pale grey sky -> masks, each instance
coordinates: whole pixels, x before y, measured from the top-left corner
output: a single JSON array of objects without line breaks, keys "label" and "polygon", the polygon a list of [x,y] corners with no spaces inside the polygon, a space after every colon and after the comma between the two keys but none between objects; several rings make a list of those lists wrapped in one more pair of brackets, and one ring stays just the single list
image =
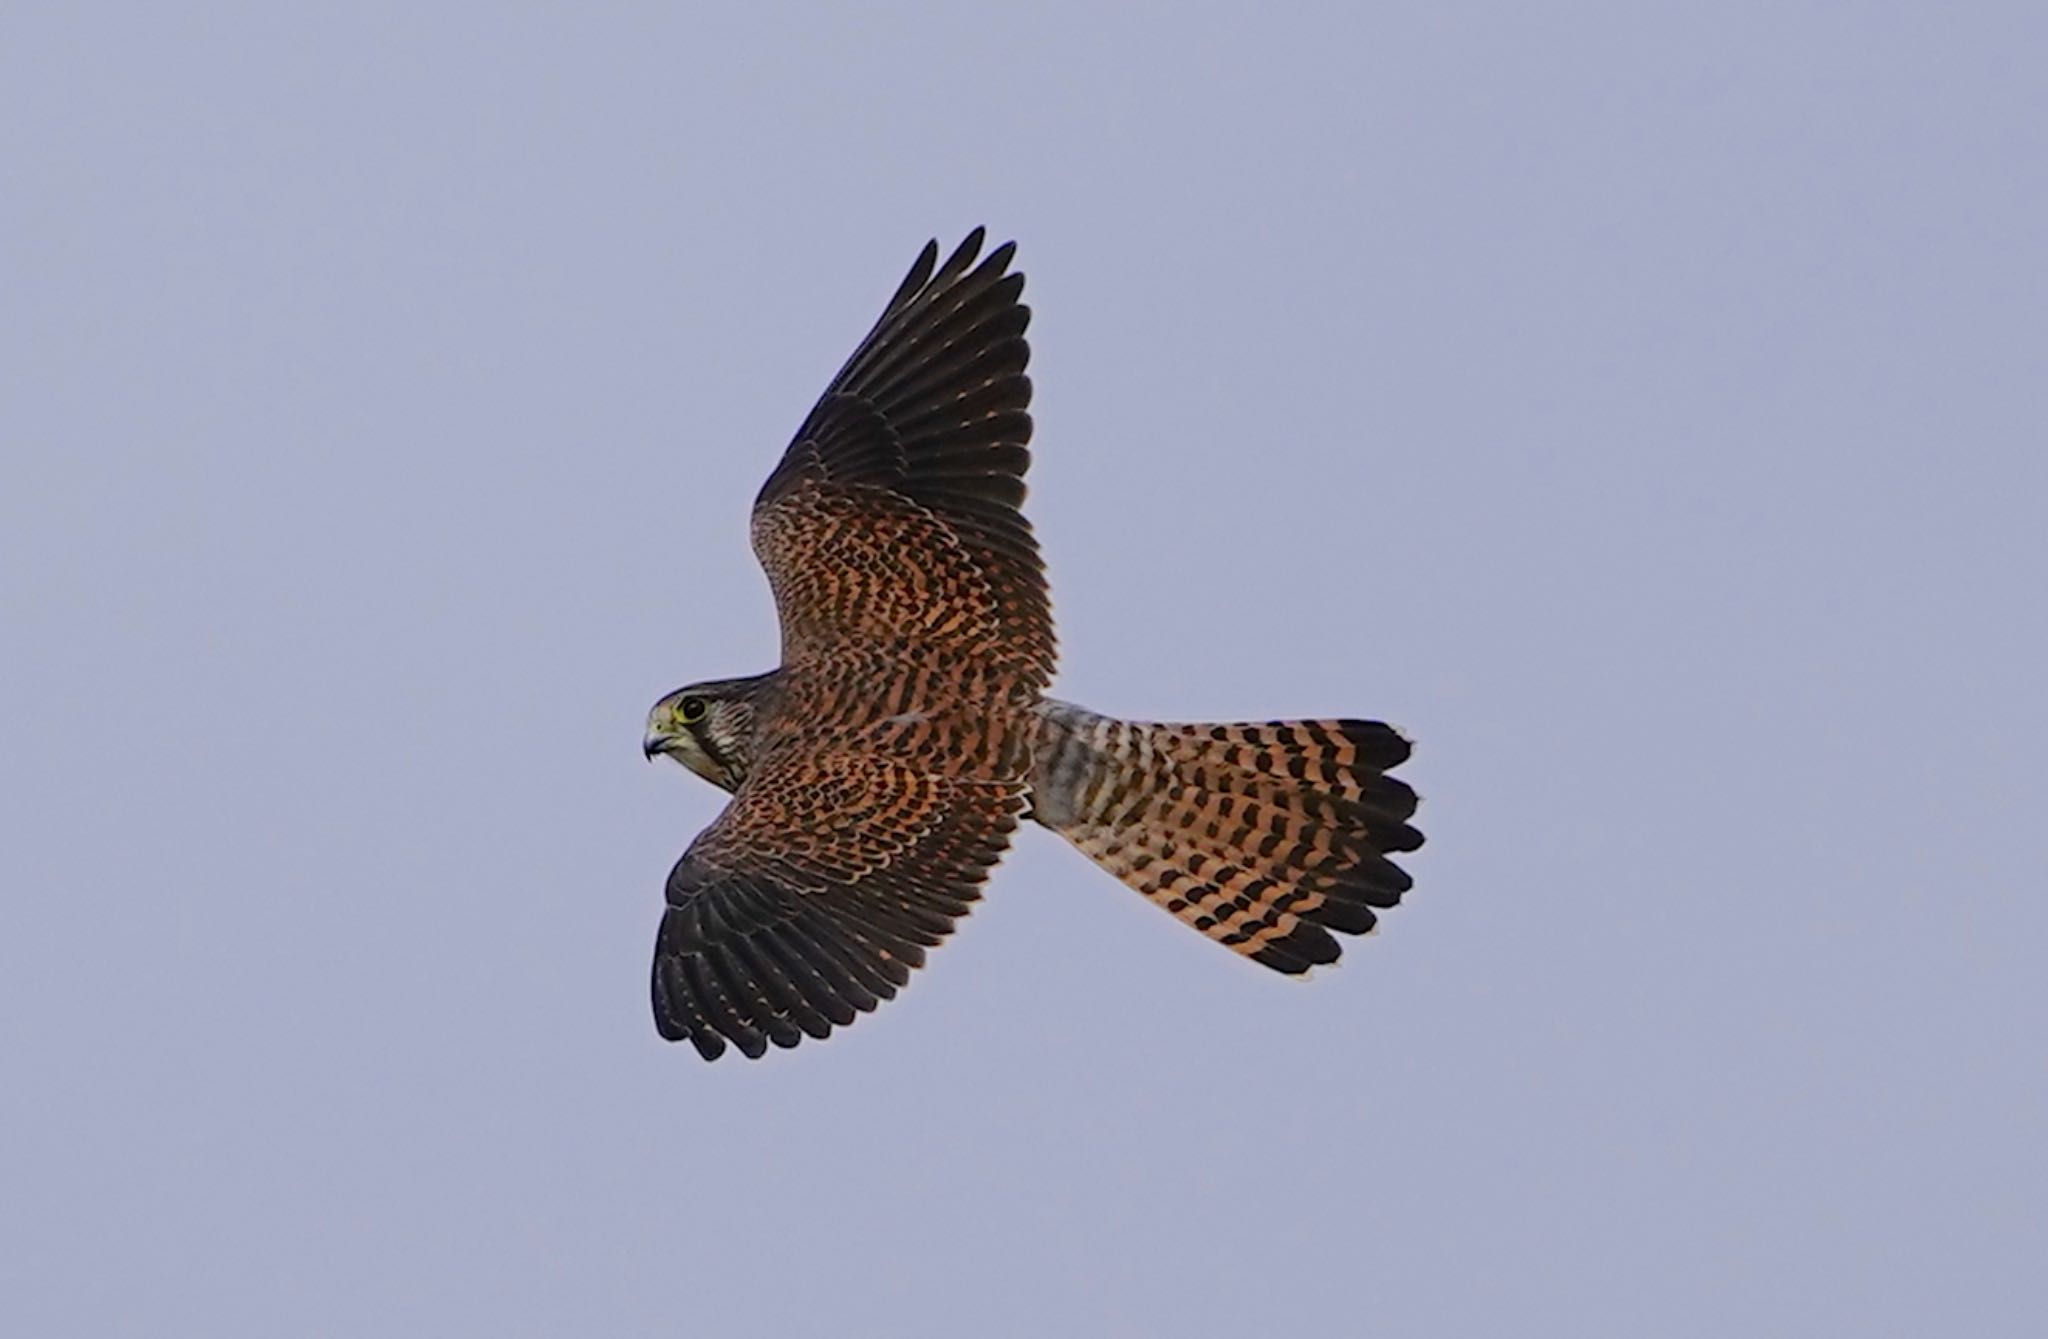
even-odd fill
[{"label": "pale grey sky", "polygon": [[[2048,1299],[2044,693],[2048,403],[2048,11],[2036,5],[1774,3],[1241,6],[9,6],[0,20],[0,567],[6,755],[0,770],[0,1331],[40,1335],[2033,1335]],[[1412,733],[1429,840],[1409,905],[1306,988],[1231,959],[1040,832],[1026,832],[977,913],[898,1002],[823,1045],[709,1066],[654,1036],[645,979],[665,871],[721,797],[637,750],[646,705],[678,683],[772,664],[773,612],[745,544],[746,506],[794,426],[925,240],[981,224],[1018,243],[1036,316],[1034,516],[1055,582],[1066,698],[1151,718],[1382,715]]]}]

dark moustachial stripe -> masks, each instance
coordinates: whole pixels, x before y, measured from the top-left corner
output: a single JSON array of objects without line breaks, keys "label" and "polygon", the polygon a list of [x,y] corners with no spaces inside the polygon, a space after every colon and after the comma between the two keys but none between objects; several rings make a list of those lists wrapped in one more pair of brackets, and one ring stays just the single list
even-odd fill
[{"label": "dark moustachial stripe", "polygon": [[777,600],[783,664],[770,674],[694,687],[711,705],[681,759],[734,792],[726,809],[691,845],[671,873],[651,971],[651,1002],[658,1033],[714,1060],[733,1047],[751,1058],[827,1035],[894,996],[969,910],[1027,812],[1167,911],[1228,948],[1285,974],[1337,960],[1336,934],[1366,934],[1411,885],[1390,857],[1419,847],[1413,790],[1388,773],[1407,757],[1407,741],[1379,722],[1334,719],[1203,725],[1129,723],[1044,698],[1057,659],[1049,597],[1033,531],[1021,512],[1032,432],[1027,309],[1008,243],[984,254],[979,228],[945,259],[929,244],[799,428],[755,500],[750,538]]},{"label": "dark moustachial stripe", "polygon": [[753,543],[778,601],[784,661],[754,702],[743,758],[708,729],[694,735],[711,759],[744,774],[727,809],[692,845],[672,874],[650,982],[657,1030],[713,1059],[731,1045],[750,1057],[825,1035],[893,996],[974,902],[1022,813],[1036,702],[1055,662],[1049,600],[1032,530],[1019,512],[1029,458],[1028,314],[1009,244],[982,255],[979,229],[945,260],[929,245],[797,433],[754,504]]}]

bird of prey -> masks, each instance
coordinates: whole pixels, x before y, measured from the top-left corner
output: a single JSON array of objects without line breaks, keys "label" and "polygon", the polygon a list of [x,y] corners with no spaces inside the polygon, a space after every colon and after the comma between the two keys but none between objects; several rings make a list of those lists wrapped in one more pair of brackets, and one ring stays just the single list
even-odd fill
[{"label": "bird of prey", "polygon": [[1056,654],[1048,591],[1032,529],[1021,513],[1032,428],[1023,282],[1007,243],[978,260],[985,235],[976,228],[942,264],[931,242],[799,429],[752,506],[751,539],[778,606],[782,665],[762,675],[697,683],[661,698],[651,710],[643,752],[671,757],[733,796],[669,875],[653,965],[652,1002],[658,1033],[715,1060],[731,1044],[750,1057],[827,1034],[892,996],[972,906],[1021,819],[1053,829],[1133,889],[1218,943],[1279,973],[1300,974],[1340,956],[1330,931],[1362,935],[1411,885],[1388,855],[1418,848],[1414,791],[1387,773],[1410,754],[1407,740],[1383,722],[1345,719],[1167,725],[1118,720],[1047,696]]}]

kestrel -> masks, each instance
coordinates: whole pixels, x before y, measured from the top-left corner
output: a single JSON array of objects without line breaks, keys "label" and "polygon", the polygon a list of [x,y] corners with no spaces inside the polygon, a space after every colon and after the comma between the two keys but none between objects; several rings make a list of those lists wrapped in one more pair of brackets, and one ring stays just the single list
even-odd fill
[{"label": "kestrel", "polygon": [[699,683],[664,696],[651,711],[643,751],[670,756],[733,796],[671,872],[653,963],[652,1004],[659,1033],[715,1060],[730,1042],[750,1057],[828,1034],[893,995],[970,909],[1022,818],[1056,831],[1112,874],[1208,937],[1277,972],[1299,974],[1340,957],[1330,931],[1363,935],[1412,883],[1387,856],[1419,847],[1414,791],[1386,773],[1410,754],[1406,738],[1382,722],[1340,719],[1231,724],[1157,724],[1116,720],[1046,696],[1056,657],[1048,591],[1032,529],[1021,513],[1032,429],[1023,274],[1010,271],[1015,244],[1000,245],[977,264],[984,233],[976,228],[942,265],[928,243],[870,331],[810,413],[753,504],[750,536],[778,605],[783,664],[764,675]]}]

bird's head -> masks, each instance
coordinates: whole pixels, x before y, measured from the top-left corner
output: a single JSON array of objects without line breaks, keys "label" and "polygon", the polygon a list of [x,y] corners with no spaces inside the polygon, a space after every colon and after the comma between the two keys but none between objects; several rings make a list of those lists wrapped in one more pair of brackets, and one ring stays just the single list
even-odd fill
[{"label": "bird's head", "polygon": [[660,699],[650,712],[642,749],[649,760],[665,754],[726,791],[736,790],[745,777],[752,761],[757,700],[772,675],[745,679],[715,681],[684,687]]}]

